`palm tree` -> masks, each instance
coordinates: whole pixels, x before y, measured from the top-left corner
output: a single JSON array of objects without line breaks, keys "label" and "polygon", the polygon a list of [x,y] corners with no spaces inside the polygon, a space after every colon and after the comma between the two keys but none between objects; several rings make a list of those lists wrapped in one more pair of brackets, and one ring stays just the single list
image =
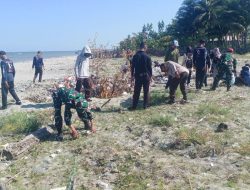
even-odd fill
[{"label": "palm tree", "polygon": [[200,0],[194,8],[197,15],[193,23],[197,28],[199,28],[201,33],[205,36],[207,36],[207,38],[212,39],[221,35],[221,30],[220,13],[224,11],[222,10],[225,10],[225,5],[224,1],[220,0]]}]

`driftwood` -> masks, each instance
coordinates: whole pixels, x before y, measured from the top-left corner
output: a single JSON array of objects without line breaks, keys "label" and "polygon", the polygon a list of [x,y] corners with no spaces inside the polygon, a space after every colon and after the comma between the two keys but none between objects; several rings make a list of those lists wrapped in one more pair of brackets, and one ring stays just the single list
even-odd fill
[{"label": "driftwood", "polygon": [[4,148],[0,153],[2,157],[3,157],[7,160],[11,160],[15,159],[20,155],[26,152],[32,148],[41,141],[45,140],[46,139],[51,135],[53,134],[53,129],[52,129],[49,127],[44,127],[39,129],[33,133],[27,136],[23,139],[20,141],[16,143],[7,144]]}]

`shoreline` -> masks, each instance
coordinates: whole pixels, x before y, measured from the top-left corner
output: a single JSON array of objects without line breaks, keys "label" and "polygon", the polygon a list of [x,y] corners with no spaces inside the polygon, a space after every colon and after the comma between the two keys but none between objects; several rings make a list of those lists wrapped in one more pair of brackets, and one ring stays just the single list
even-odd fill
[{"label": "shoreline", "polygon": [[[71,55],[73,56],[69,56],[65,55],[67,56],[58,56],[46,58],[43,58],[44,61],[50,61],[52,59],[56,59],[61,58],[59,59],[63,58],[76,57],[77,57],[77,55],[75,56]],[[33,59],[18,61],[14,61],[10,58],[13,62],[15,64],[19,64],[28,62],[32,64],[33,60]]]},{"label": "shoreline", "polygon": [[[43,80],[52,79],[56,79],[69,74],[73,74],[74,70],[74,64],[77,56],[61,56],[63,57],[50,58],[44,59],[44,65],[45,69],[43,75]],[[15,84],[20,84],[24,83],[28,81],[32,81],[34,76],[34,69],[32,69],[32,61],[23,61],[19,62],[14,63],[16,71],[15,82]]]}]

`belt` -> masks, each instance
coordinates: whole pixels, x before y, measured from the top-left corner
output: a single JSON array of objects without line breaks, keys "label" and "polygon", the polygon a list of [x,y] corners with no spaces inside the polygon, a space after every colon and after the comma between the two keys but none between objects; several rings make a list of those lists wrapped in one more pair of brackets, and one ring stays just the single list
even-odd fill
[{"label": "belt", "polygon": [[139,76],[141,77],[149,75],[146,73],[140,73]]}]

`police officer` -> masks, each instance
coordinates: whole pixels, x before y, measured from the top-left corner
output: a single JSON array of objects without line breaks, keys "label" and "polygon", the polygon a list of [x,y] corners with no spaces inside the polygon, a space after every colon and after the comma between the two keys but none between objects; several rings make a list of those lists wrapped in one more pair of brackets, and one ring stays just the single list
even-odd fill
[{"label": "police officer", "polygon": [[13,64],[13,61],[7,58],[6,53],[5,51],[0,51],[0,59],[2,60],[1,63],[2,80],[1,84],[2,96],[2,108],[0,109],[7,109],[7,96],[9,91],[10,93],[15,100],[17,105],[21,105],[21,102],[15,91],[14,86],[15,68]]},{"label": "police officer", "polygon": [[193,60],[194,66],[196,70],[196,78],[195,82],[196,88],[197,90],[201,89],[206,78],[206,74],[208,69],[208,53],[206,48],[205,47],[205,40],[200,40],[200,42],[199,46],[194,49],[193,56]]},{"label": "police officer", "polygon": [[218,63],[218,73],[213,83],[212,90],[214,90],[216,89],[218,85],[220,80],[221,80],[225,77],[227,87],[227,91],[229,91],[231,87],[232,82],[232,78],[234,74],[235,72],[236,74],[236,69],[237,61],[232,55],[234,51],[233,48],[228,48],[226,53],[221,56],[221,61],[219,65]]},{"label": "police officer", "polygon": [[146,44],[142,41],[140,45],[140,50],[133,56],[132,60],[131,73],[131,77],[132,81],[135,80],[134,93],[133,98],[133,102],[132,107],[129,108],[129,110],[135,110],[137,106],[139,100],[141,89],[143,86],[144,96],[144,102],[143,106],[145,110],[149,105],[149,87],[152,75],[152,63],[151,58],[144,52],[148,49],[147,48]]},{"label": "police officer", "polygon": [[170,100],[166,103],[170,104],[174,104],[175,102],[175,96],[177,88],[180,84],[180,87],[183,97],[182,103],[186,103],[187,99],[187,96],[186,85],[189,73],[189,71],[186,67],[182,66],[179,64],[172,61],[167,61],[167,62],[160,65],[161,71],[166,73],[169,76],[167,77],[171,76],[171,80],[169,84],[170,90]]}]

